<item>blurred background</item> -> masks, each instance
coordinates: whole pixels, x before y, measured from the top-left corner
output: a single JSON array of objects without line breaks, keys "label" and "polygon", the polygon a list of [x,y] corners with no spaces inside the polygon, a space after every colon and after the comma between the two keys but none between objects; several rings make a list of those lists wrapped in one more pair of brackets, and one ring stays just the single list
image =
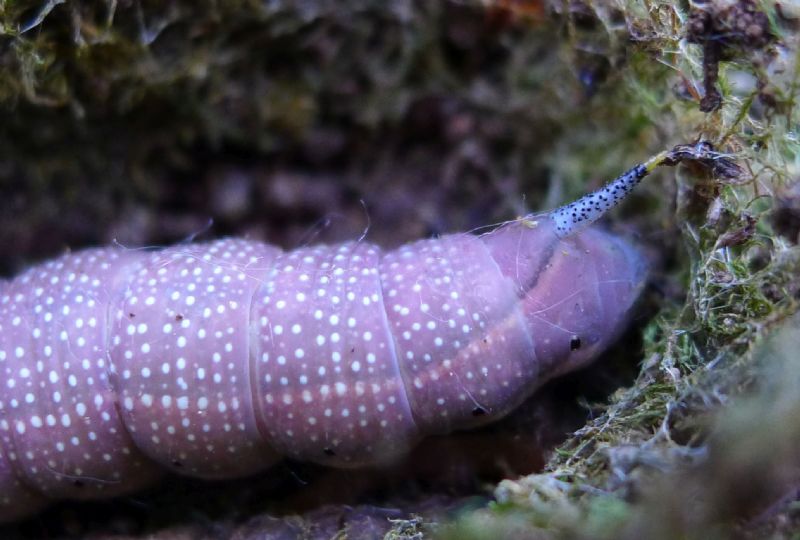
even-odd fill
[{"label": "blurred background", "polygon": [[[5,275],[64,250],[113,242],[133,246],[169,244],[193,236],[204,238],[238,234],[291,247],[305,243],[351,239],[368,229],[368,239],[389,247],[416,238],[482,226],[535,210],[551,208],[601,183],[665,144],[676,127],[664,124],[638,92],[653,100],[672,101],[681,90],[663,82],[675,72],[653,64],[644,47],[629,48],[632,30],[655,46],[662,39],[612,6],[537,1],[488,3],[450,2],[291,1],[165,2],[125,1],[89,2],[11,2],[2,6],[0,117],[0,269]],[[647,89],[631,88],[628,69],[649,80]],[[677,16],[666,5],[653,15],[664,18]]]}]

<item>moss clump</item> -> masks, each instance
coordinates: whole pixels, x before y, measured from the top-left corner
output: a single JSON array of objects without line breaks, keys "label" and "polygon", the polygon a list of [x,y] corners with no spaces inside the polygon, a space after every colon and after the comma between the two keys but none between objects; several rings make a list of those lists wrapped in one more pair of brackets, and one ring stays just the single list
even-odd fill
[{"label": "moss clump", "polygon": [[[633,102],[606,57],[619,54],[619,28],[610,34],[587,31],[588,20],[571,30],[574,40],[593,38],[599,54],[581,54],[561,37],[570,18],[553,19],[541,4],[523,13],[481,4],[354,1],[266,2],[194,2],[174,0],[167,2],[0,2],[0,188],[15,195],[0,200],[0,272],[9,273],[64,249],[118,241],[128,246],[173,242],[194,234],[213,217],[217,234],[252,234],[290,247],[308,240],[309,230],[335,213],[340,229],[321,240],[358,237],[366,224],[361,199],[370,210],[371,238],[389,246],[428,234],[464,229],[501,221],[528,208],[550,207],[583,190],[589,146],[600,156],[600,135],[617,142],[591,169],[597,182],[661,144],[643,114],[626,104]],[[245,203],[229,214],[213,204],[243,184]],[[574,153],[573,139],[587,144],[586,156]],[[559,171],[549,189],[546,180],[550,169]],[[536,203],[523,204],[520,192]]]},{"label": "moss clump", "polygon": [[[669,298],[644,330],[645,344],[640,373],[632,385],[619,390],[591,421],[558,448],[543,474],[500,484],[495,493],[502,504],[455,527],[453,538],[469,531],[473,538],[489,538],[524,521],[530,538],[728,538],[735,534],[758,537],[767,529],[778,537],[790,537],[797,521],[793,504],[781,499],[789,490],[798,461],[795,453],[780,450],[795,445],[797,403],[792,363],[778,358],[794,354],[752,353],[761,339],[797,311],[800,256],[796,233],[776,230],[772,216],[796,204],[796,199],[775,197],[799,180],[800,146],[796,138],[800,65],[796,18],[788,18],[775,3],[713,2],[692,3],[688,10],[655,2],[643,2],[645,10],[625,9],[627,27],[646,37],[632,46],[634,60],[627,68],[628,85],[641,95],[635,102],[667,133],[692,133],[712,139],[736,153],[749,172],[743,181],[725,184],[691,168],[678,170],[675,204],[664,219],[681,233],[665,283],[676,283],[687,295]],[[683,101],[679,93],[668,96],[666,88],[696,92],[689,81],[702,79],[709,51],[687,44],[685,21],[705,20],[711,26],[731,21],[709,19],[739,8],[758,12],[758,20],[770,23],[749,41],[741,37],[726,46],[718,77],[723,97],[717,111],[703,116],[697,110],[702,95]],[[652,65],[670,66],[665,85],[653,85]],[[755,387],[761,392],[749,402],[734,398]],[[652,64],[643,68],[634,61],[644,54]],[[752,518],[775,504],[772,512],[758,521]],[[784,382],[775,387],[774,369]],[[647,44],[660,43],[658,53]]]}]

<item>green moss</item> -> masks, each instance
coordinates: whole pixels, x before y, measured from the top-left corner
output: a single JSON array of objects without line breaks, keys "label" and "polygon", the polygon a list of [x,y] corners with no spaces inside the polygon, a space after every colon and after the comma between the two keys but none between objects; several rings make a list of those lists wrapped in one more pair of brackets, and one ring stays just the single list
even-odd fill
[{"label": "green moss", "polygon": [[[686,296],[670,298],[645,329],[641,371],[634,383],[613,395],[603,411],[556,450],[544,474],[501,484],[496,493],[505,503],[502,512],[495,509],[490,518],[500,522],[508,512],[535,521],[537,516],[550,516],[541,537],[619,538],[699,538],[728,537],[739,525],[736,513],[723,510],[728,502],[720,486],[736,491],[719,462],[706,463],[703,456],[711,449],[719,461],[740,460],[740,475],[757,474],[771,452],[769,441],[782,445],[788,435],[775,433],[786,418],[758,408],[721,446],[713,434],[728,429],[710,422],[714,415],[736,413],[729,400],[764,380],[763,357],[751,352],[760,339],[797,310],[798,246],[772,228],[770,219],[776,202],[769,196],[797,178],[799,144],[790,130],[797,127],[798,38],[793,31],[777,22],[774,3],[763,3],[779,45],[759,51],[742,48],[721,68],[720,87],[725,100],[720,111],[707,115],[698,114],[695,102],[682,100],[675,87],[702,78],[702,51],[681,41],[687,14],[682,8],[653,2],[631,3],[624,9],[628,28],[638,30],[645,38],[633,45],[625,71],[627,91],[636,114],[624,118],[647,118],[647,122],[632,122],[630,133],[641,141],[644,134],[675,137],[703,135],[736,152],[749,173],[737,185],[720,185],[700,171],[678,169],[675,211],[664,203],[652,218],[662,226],[667,223],[681,231],[672,276],[686,291]],[[591,144],[581,143],[589,152],[573,147],[566,151],[577,163],[602,163]],[[696,461],[719,466],[719,478],[704,473],[702,482],[686,479]],[[567,483],[559,500],[533,496],[558,478]],[[794,511],[789,507],[771,517],[778,523]],[[783,456],[781,466],[796,467],[796,457]],[[490,538],[496,531],[486,531],[474,538]],[[751,436],[758,430],[769,431],[761,438]],[[650,196],[660,188],[652,183]],[[570,175],[580,171],[570,164]],[[692,505],[703,507],[693,514]],[[746,458],[732,457],[744,451]]]}]

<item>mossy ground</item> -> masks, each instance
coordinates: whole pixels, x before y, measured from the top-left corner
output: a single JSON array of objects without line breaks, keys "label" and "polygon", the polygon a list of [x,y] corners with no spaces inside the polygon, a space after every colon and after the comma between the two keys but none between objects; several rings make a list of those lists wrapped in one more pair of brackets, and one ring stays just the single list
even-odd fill
[{"label": "mossy ground", "polygon": [[[665,170],[650,180],[607,222],[651,251],[654,271],[633,339],[604,362],[617,391],[592,400],[590,420],[557,448],[543,473],[499,484],[491,507],[468,511],[453,525],[435,528],[445,537],[618,538],[728,537],[732,535],[791,537],[798,521],[791,489],[798,456],[787,450],[795,440],[800,399],[765,373],[775,354],[754,354],[760,341],[797,311],[800,213],[799,174],[800,13],[791,2],[714,0],[691,3],[649,0],[432,2],[324,1],[173,1],[0,2],[0,269],[7,274],[66,249],[94,244],[153,245],[201,235],[243,234],[292,247],[305,242],[359,237],[369,227],[369,239],[390,246],[425,235],[476,227],[569,201],[657,151],[702,137],[736,156],[747,172],[738,182],[724,183],[688,166]],[[720,108],[701,112],[710,47],[718,54]],[[731,9],[766,14],[764,27],[729,28]],[[780,411],[767,400],[740,401],[738,395],[761,390],[782,397]],[[419,522],[397,522],[396,537],[412,537],[424,528]],[[797,377],[789,361],[783,378]],[[753,495],[731,498],[731,490]]]}]

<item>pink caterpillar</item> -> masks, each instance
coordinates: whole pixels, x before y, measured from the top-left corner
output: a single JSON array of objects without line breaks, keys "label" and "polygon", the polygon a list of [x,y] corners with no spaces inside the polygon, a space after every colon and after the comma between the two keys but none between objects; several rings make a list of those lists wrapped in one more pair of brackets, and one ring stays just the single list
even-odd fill
[{"label": "pink caterpillar", "polygon": [[624,174],[604,188],[550,214],[512,221],[483,236],[457,234],[416,242],[387,253],[363,241],[285,251],[258,242],[230,239],[147,252],[114,248],[88,249],[32,268],[0,288],[0,521],[16,520],[38,511],[51,500],[111,497],[149,486],[167,469],[197,477],[224,478],[248,475],[271,465],[284,456],[342,467],[379,463],[405,451],[426,435],[474,427],[504,416],[547,379],[590,362],[619,333],[643,283],[646,270],[638,251],[617,237],[588,227],[656,166],[705,157],[710,149],[699,146],[662,154]]}]

